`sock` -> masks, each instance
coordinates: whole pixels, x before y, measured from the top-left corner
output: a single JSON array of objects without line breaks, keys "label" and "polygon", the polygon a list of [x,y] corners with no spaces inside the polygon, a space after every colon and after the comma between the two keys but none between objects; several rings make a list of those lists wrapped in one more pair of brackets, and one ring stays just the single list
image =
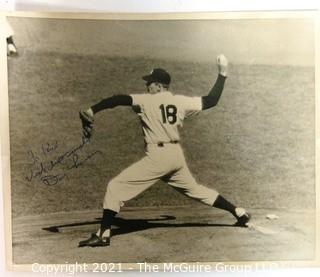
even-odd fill
[{"label": "sock", "polygon": [[102,233],[101,234],[101,230],[100,227],[96,233],[97,236],[100,236],[100,234],[102,238],[106,238],[111,236],[111,229],[107,229]]},{"label": "sock", "polygon": [[110,231],[112,223],[114,218],[117,213],[117,212],[108,209],[104,209],[103,211],[103,215],[100,228],[100,232],[99,233],[101,237],[111,236],[110,235]]},{"label": "sock", "polygon": [[236,217],[237,217],[235,210],[236,208],[233,204],[228,201],[223,197],[220,195],[218,195],[218,196],[213,204],[213,208],[214,207],[228,211]]}]

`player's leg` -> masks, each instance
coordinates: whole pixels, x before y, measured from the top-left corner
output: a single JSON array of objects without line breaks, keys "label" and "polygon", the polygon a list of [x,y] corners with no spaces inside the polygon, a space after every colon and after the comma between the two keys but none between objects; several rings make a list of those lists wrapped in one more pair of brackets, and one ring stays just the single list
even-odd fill
[{"label": "player's leg", "polygon": [[109,182],[106,192],[103,205],[103,214],[99,230],[88,239],[79,243],[79,247],[86,246],[106,246],[110,244],[111,228],[114,218],[119,211],[124,202],[130,200],[147,189],[160,179],[163,174],[160,168],[155,166],[148,156],[147,156],[130,166]]},{"label": "player's leg", "polygon": [[17,55],[17,50],[12,36],[8,37],[7,36],[6,42],[7,40],[7,52],[9,56],[16,55]]},{"label": "player's leg", "polygon": [[191,174],[186,164],[182,168],[174,173],[167,182],[170,185],[180,192],[196,200],[200,201],[205,204],[230,212],[237,220],[236,225],[245,226],[250,219],[250,215],[243,208],[237,207],[227,200],[222,196],[215,190],[204,186],[197,183],[193,176]]},{"label": "player's leg", "polygon": [[18,54],[16,46],[13,39],[14,33],[12,28],[7,20],[5,22],[5,30],[7,45],[7,55],[11,56],[12,55],[16,55]]}]

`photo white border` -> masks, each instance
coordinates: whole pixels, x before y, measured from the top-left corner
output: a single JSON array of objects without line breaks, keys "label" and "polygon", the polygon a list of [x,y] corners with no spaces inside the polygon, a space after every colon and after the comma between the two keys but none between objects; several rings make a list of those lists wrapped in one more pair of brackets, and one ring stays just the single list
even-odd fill
[{"label": "photo white border", "polygon": [[[132,14],[122,13],[72,13],[50,12],[12,12],[0,14],[3,21],[3,16],[26,17],[51,18],[80,19],[97,19],[104,20],[108,19],[113,20],[172,20],[197,19],[201,20],[208,19],[255,19],[306,18],[313,18],[316,24],[315,33],[315,89],[316,121],[315,125],[316,131],[316,195],[319,196],[319,167],[320,133],[319,113],[318,109],[319,105],[319,95],[320,91],[319,82],[319,36],[320,28],[319,11],[295,11],[285,12],[281,11],[269,12],[262,11],[260,12],[229,12],[207,13],[170,13],[166,14],[162,13],[151,14],[137,13]],[[11,184],[10,165],[10,146],[9,127],[8,104],[7,56],[3,54],[6,52],[6,45],[3,39],[0,48],[1,59],[0,70],[6,74],[1,74],[0,81],[0,85],[2,93],[0,107],[1,114],[1,153],[2,169],[3,191],[3,199],[5,208],[4,219],[5,217],[6,255],[6,267],[8,270],[23,271],[31,271],[31,265],[14,265],[12,262],[12,239],[11,216],[11,187],[7,184]],[[277,263],[280,268],[303,267],[314,267],[319,266],[320,259],[319,254],[320,245],[319,236],[320,232],[319,223],[319,212],[320,206],[317,198],[316,208],[317,216],[316,228],[317,228],[316,258],[313,262],[307,261],[288,261],[284,262],[272,261],[257,263]],[[239,263],[232,262],[223,264],[244,264],[243,262]],[[138,266],[135,264],[125,264],[131,267]],[[213,265],[217,263],[204,263]]]}]

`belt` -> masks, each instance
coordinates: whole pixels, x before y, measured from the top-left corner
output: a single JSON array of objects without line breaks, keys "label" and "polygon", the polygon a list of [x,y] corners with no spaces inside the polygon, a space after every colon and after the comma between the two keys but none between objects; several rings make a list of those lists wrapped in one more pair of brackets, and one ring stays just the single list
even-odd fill
[{"label": "belt", "polygon": [[177,140],[173,141],[165,142],[158,142],[157,145],[159,147],[164,147],[165,144],[177,144],[180,142]]}]

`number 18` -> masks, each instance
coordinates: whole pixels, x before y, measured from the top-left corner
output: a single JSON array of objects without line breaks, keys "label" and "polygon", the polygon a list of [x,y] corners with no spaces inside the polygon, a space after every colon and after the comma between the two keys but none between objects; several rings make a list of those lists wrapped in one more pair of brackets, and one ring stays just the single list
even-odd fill
[{"label": "number 18", "polygon": [[172,124],[176,123],[177,119],[177,107],[174,105],[169,104],[171,105],[164,106],[163,104],[159,106],[160,110],[161,110],[162,118],[163,123],[167,123]]}]

